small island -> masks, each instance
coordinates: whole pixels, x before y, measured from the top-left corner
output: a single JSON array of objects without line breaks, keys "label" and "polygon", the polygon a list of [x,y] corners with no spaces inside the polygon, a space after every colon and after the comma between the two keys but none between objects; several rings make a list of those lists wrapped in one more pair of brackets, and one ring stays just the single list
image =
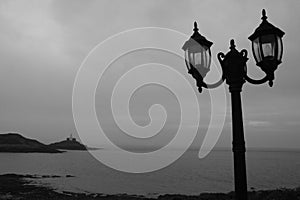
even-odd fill
[{"label": "small island", "polygon": [[0,134],[0,152],[21,153],[62,153],[62,151],[57,150],[57,149],[33,139],[28,139],[17,133],[7,133],[5,134]]},{"label": "small island", "polygon": [[69,150],[87,150],[88,148],[84,145],[77,141],[76,138],[73,137],[71,133],[70,137],[66,138],[67,139],[63,141],[50,144],[49,143],[49,147],[56,149]]}]

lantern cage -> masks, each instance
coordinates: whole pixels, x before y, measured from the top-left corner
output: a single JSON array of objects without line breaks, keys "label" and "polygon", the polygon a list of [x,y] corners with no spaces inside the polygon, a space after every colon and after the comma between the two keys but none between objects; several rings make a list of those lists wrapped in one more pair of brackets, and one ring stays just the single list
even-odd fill
[{"label": "lantern cage", "polygon": [[195,21],[194,26],[194,32],[193,34],[188,41],[186,41],[182,48],[185,52],[185,59],[186,65],[189,71],[193,70],[193,68],[197,70],[200,74],[202,78],[204,78],[210,69],[211,61],[211,52],[210,48],[213,43],[209,41],[203,36],[198,32],[197,24]]},{"label": "lantern cage", "polygon": [[[285,33],[267,21],[267,18],[265,10],[263,8],[262,15],[262,21],[258,28],[255,31],[249,38],[252,42],[252,51],[257,65],[263,69],[263,71],[274,71],[281,62],[282,58],[283,50],[282,38]],[[271,69],[266,69],[268,68],[273,68]]]}]

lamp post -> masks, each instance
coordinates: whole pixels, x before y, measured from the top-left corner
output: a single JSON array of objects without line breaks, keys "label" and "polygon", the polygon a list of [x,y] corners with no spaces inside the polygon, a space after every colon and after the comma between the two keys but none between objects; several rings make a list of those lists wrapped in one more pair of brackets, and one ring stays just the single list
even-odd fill
[{"label": "lamp post", "polygon": [[230,41],[230,50],[226,55],[222,52],[218,53],[217,57],[220,63],[222,70],[222,75],[219,81],[213,84],[207,84],[204,82],[204,78],[210,69],[211,57],[211,52],[210,48],[213,43],[208,40],[198,32],[197,22],[194,23],[194,32],[190,39],[186,41],[182,48],[185,52],[185,60],[188,71],[196,81],[199,93],[203,92],[201,87],[209,89],[215,88],[222,84],[225,80],[229,87],[229,92],[231,93],[232,115],[232,147],[234,162],[234,172],[235,194],[236,200],[247,200],[247,187],[246,166],[245,151],[246,153],[244,134],[241,98],[240,94],[244,83],[248,82],[252,84],[262,84],[268,81],[270,87],[272,87],[274,78],[274,73],[278,66],[281,62],[283,50],[282,39],[284,32],[279,29],[268,22],[267,19],[265,10],[263,8],[262,13],[262,22],[252,35],[248,38],[252,43],[252,51],[257,65],[265,72],[266,76],[259,80],[254,80],[247,75],[247,50],[244,49],[239,52],[235,47],[234,39]]}]

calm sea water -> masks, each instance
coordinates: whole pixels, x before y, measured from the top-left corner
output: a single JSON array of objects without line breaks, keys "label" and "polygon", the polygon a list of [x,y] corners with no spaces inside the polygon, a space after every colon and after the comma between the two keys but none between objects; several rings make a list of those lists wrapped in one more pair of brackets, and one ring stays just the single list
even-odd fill
[{"label": "calm sea water", "polygon": [[[132,174],[120,172],[109,168],[95,160],[88,152],[72,151],[61,154],[48,154],[32,153],[28,154],[0,153],[0,174],[9,173],[46,175],[60,175],[64,176],[68,174],[76,176],[72,178],[52,178],[40,180],[40,183],[49,185],[59,190],[63,190],[79,192],[93,192],[111,194],[123,193],[134,194],[153,195],[169,193],[194,194],[198,194],[202,192],[228,192],[233,190],[232,155],[231,151],[213,151],[205,158],[200,160],[197,156],[198,151],[187,151],[184,156],[168,167],[155,172],[144,174]],[[294,188],[300,186],[300,152],[285,152],[247,151],[248,181],[248,188],[254,187],[256,189],[272,189],[284,187]]]}]

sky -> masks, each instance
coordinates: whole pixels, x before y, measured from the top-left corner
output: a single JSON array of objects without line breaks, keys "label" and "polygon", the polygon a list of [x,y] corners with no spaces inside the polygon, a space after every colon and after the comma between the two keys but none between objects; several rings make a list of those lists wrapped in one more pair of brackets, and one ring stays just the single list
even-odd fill
[{"label": "sky", "polygon": [[[131,0],[30,0],[26,1],[16,0],[1,0],[0,5],[0,90],[1,94],[0,109],[0,133],[18,132],[28,137],[37,139],[45,143],[49,143],[64,139],[71,133],[76,133],[72,112],[72,91],[75,78],[81,64],[90,51],[98,44],[113,35],[130,29],[144,27],[161,27],[175,30],[187,35],[187,39],[192,34],[193,22],[197,20],[201,33],[208,39],[214,42],[212,49],[213,59],[217,62],[215,55],[220,51],[227,53],[230,39],[234,38],[238,49],[244,48],[248,50],[248,73],[253,77],[260,78],[264,75],[256,65],[252,55],[250,42],[247,38],[251,35],[260,22],[262,8],[266,8],[268,20],[276,26],[281,28],[286,34],[283,39],[284,50],[282,63],[276,73],[276,78],[272,89],[267,85],[255,86],[248,84],[244,85],[242,96],[244,115],[245,134],[248,147],[289,148],[298,148],[300,140],[300,115],[299,108],[300,96],[299,89],[300,85],[298,61],[300,41],[299,32],[300,23],[299,18],[300,3],[296,0],[285,1],[275,0],[247,0],[243,1],[233,0],[224,1],[210,0],[165,0],[161,1]],[[132,101],[132,115],[136,122],[146,126],[149,120],[146,108],[150,105],[157,102],[163,104],[171,114],[158,140],[154,139],[148,143],[140,142],[140,146],[154,145],[161,146],[169,141],[178,124],[178,117],[171,117],[179,114],[177,101],[173,101],[172,94],[167,89],[146,87],[140,93],[136,93],[137,99]],[[209,118],[209,104],[208,91],[197,95],[200,105],[202,120],[199,124],[199,132],[193,145],[198,147],[203,139]],[[231,134],[230,97],[227,91],[227,111],[225,125],[217,146],[228,148],[231,144]],[[128,146],[138,143],[116,135],[111,136],[112,140],[121,145]],[[114,67],[122,66],[129,62],[127,58],[120,58]],[[100,114],[103,109],[100,104],[96,108],[100,119],[108,113]],[[155,56],[155,52],[150,51],[140,55],[146,57]],[[175,65],[185,69],[184,62],[178,61]],[[97,92],[96,96],[97,102],[101,101],[102,93]],[[108,128],[109,134],[114,135],[114,130]],[[177,46],[181,48],[183,42],[179,41]],[[132,59],[137,59],[138,55],[133,55]],[[165,79],[172,79],[171,75]],[[154,102],[147,101],[154,98]],[[191,77],[189,81],[193,83]]]}]

